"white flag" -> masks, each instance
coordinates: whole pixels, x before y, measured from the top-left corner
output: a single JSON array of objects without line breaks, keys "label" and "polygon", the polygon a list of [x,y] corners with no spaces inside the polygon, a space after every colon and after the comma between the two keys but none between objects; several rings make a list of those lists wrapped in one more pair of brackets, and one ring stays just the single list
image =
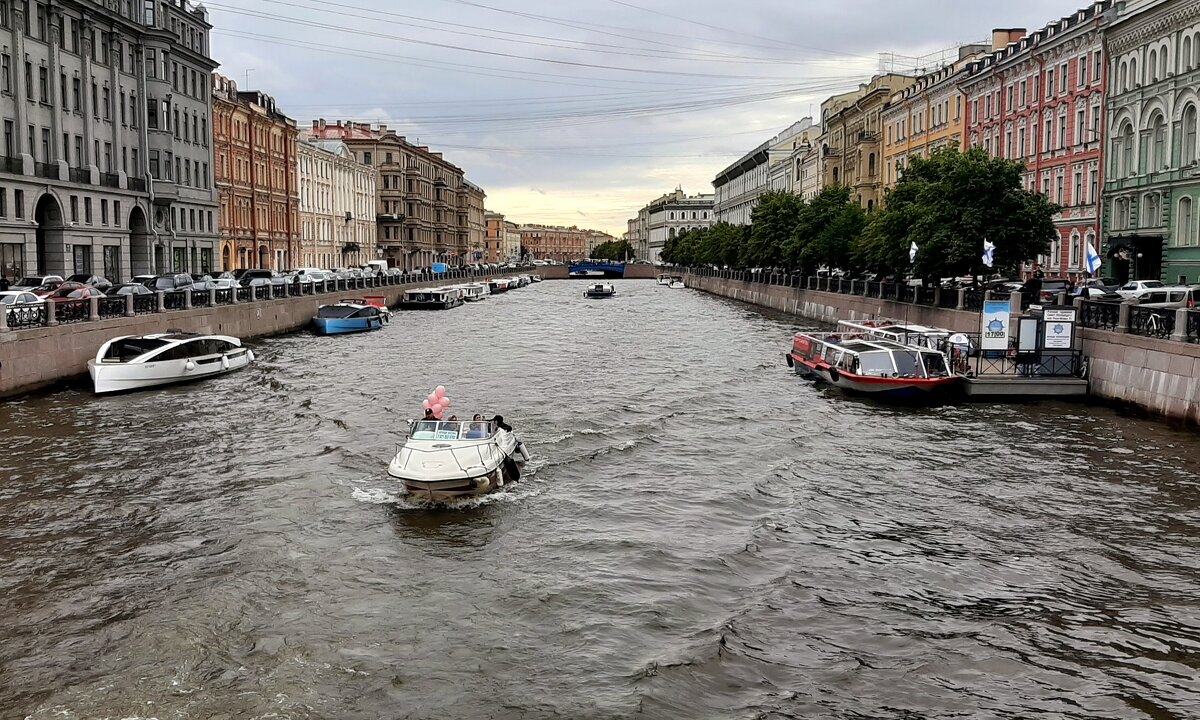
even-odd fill
[{"label": "white flag", "polygon": [[910,258],[910,263],[915,263],[915,258],[918,251],[918,247],[915,242],[912,242],[910,246],[910,250],[909,254]]},{"label": "white flag", "polygon": [[1102,263],[1101,258],[1096,251],[1092,243],[1089,241],[1086,248],[1086,261],[1089,274],[1094,273],[1101,267]]},{"label": "white flag", "polygon": [[982,261],[985,266],[989,268],[992,268],[994,264],[994,257],[995,245],[991,242],[987,240],[983,240],[983,250]]}]

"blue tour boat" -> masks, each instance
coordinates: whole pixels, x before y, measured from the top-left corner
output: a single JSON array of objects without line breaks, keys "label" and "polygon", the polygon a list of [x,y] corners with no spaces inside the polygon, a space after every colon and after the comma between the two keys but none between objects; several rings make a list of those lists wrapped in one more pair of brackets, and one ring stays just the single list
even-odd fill
[{"label": "blue tour boat", "polygon": [[312,319],[315,332],[322,335],[331,335],[364,332],[381,329],[387,318],[379,307],[356,300],[344,300],[335,304],[319,306],[317,315]]}]

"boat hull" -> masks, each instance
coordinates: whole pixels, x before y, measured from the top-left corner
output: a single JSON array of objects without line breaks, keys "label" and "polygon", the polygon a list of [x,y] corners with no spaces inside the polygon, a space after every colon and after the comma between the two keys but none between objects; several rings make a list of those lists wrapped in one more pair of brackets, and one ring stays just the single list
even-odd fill
[{"label": "boat hull", "polygon": [[[93,382],[95,394],[113,394],[194,381],[226,374],[244,368],[254,360],[253,352],[243,347],[240,352],[236,351],[223,356],[197,358],[193,360],[167,360],[155,362],[118,364],[97,364],[94,358],[88,361],[88,370]],[[194,366],[191,370],[186,369],[189,362]]]},{"label": "boat hull", "polygon": [[811,372],[817,379],[852,394],[893,401],[931,401],[949,396],[958,385],[959,377],[927,378],[899,378],[863,376],[844,372],[824,364],[812,366]]},{"label": "boat hull", "polygon": [[367,332],[381,329],[383,325],[382,316],[367,318],[350,318],[346,319],[336,318],[313,318],[313,330],[320,335],[334,335]]},{"label": "boat hull", "polygon": [[406,310],[448,310],[459,306],[463,304],[462,299],[455,299],[439,302],[415,302],[402,300],[398,305],[399,309]]}]

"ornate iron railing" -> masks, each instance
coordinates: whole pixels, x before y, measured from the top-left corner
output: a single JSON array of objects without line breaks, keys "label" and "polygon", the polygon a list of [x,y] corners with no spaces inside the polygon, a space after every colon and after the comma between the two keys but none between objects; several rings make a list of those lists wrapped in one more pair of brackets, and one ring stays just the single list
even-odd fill
[{"label": "ornate iron railing", "polygon": [[44,326],[47,319],[44,303],[36,304],[23,304],[7,306],[7,324],[10,329],[18,329]]},{"label": "ornate iron railing", "polygon": [[217,304],[232,304],[234,300],[235,289],[232,288],[216,289],[216,300]]},{"label": "ornate iron railing", "polygon": [[251,302],[254,298],[253,288],[249,287],[238,287],[236,290],[236,297],[238,302]]},{"label": "ornate iron railing", "polygon": [[982,310],[985,292],[976,290],[967,290],[964,294],[964,309],[973,312],[977,312]]},{"label": "ornate iron railing", "polygon": [[1189,310],[1187,314],[1187,322],[1185,330],[1186,334],[1186,340],[1191,343],[1200,342],[1200,311]]},{"label": "ornate iron railing", "polygon": [[102,318],[109,318],[124,317],[126,309],[126,296],[122,295],[116,296],[108,296],[99,299],[98,315]]},{"label": "ornate iron railing", "polygon": [[169,311],[172,310],[183,310],[185,307],[185,292],[192,292],[189,290],[182,291],[166,292],[164,295],[164,309]]},{"label": "ornate iron railing", "polygon": [[192,290],[192,307],[205,307],[209,305],[210,295],[208,290]]},{"label": "ornate iron railing", "polygon": [[55,303],[55,318],[58,323],[63,324],[67,324],[83,322],[90,320],[91,314],[91,304],[90,299],[75,299],[60,301]]},{"label": "ornate iron railing", "polygon": [[256,286],[253,289],[253,300],[267,300],[271,298],[271,286],[265,284]]},{"label": "ornate iron railing", "polygon": [[1129,333],[1142,336],[1168,339],[1174,331],[1175,325],[1175,312],[1171,310],[1165,310],[1132,306],[1129,315]]},{"label": "ornate iron railing", "polygon": [[147,314],[157,312],[158,308],[157,295],[153,293],[148,294],[134,295],[134,310],[135,314]]},{"label": "ornate iron railing", "polygon": [[958,306],[958,288],[942,288],[938,303],[938,307],[945,309],[956,309]]},{"label": "ornate iron railing", "polygon": [[866,283],[866,295],[872,297],[879,297],[882,283],[875,281],[870,281]]},{"label": "ornate iron railing", "polygon": [[931,306],[937,304],[938,293],[937,292],[937,288],[930,286],[923,286],[918,289],[916,301],[919,304]]},{"label": "ornate iron railing", "polygon": [[884,299],[888,299],[893,300],[897,299],[899,287],[896,283],[883,283],[881,287],[881,297]]},{"label": "ornate iron railing", "polygon": [[1080,319],[1080,325],[1085,328],[1115,331],[1118,327],[1120,314],[1120,307],[1119,303],[1089,301],[1085,301],[1081,304]]}]

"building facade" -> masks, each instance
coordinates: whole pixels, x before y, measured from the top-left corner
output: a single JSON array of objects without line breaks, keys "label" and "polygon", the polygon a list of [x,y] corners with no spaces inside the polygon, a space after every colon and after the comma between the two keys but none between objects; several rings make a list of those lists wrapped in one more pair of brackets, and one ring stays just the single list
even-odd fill
[{"label": "building facade", "polygon": [[[959,85],[970,62],[989,50],[999,48],[982,45],[966,45],[959,48],[958,61],[921,76],[910,86],[892,95],[881,114],[884,131],[883,150],[883,187],[888,190],[898,181],[905,165],[911,157],[928,157],[930,153],[943,147],[966,148],[964,129],[965,123],[964,98]],[[1009,36],[1004,34],[1006,45]]]},{"label": "building facade", "polygon": [[750,225],[752,212],[760,197],[769,190],[769,151],[772,141],[766,141],[720,172],[713,180],[714,194],[714,212],[716,221],[737,225]]},{"label": "building facade", "polygon": [[914,84],[916,78],[895,74],[878,75],[856,91],[832,98],[822,105],[822,125],[823,185],[845,185],[851,189],[851,197],[869,212],[879,206],[883,198],[883,109],[891,97]]},{"label": "building facade", "polygon": [[281,112],[272,97],[258,91],[239,91],[234,81],[215,73],[212,77],[214,105],[214,143],[216,151],[217,183],[221,215],[221,267],[226,270],[249,268],[284,270],[300,264],[301,240],[299,213],[298,131],[295,121]]},{"label": "building facade", "polygon": [[434,263],[461,264],[467,252],[470,235],[468,190],[461,169],[427,147],[414,144],[385,125],[374,126],[364,123],[330,123],[316,119],[308,133],[311,138],[343,141],[359,162],[374,168],[377,174],[377,242],[390,266],[411,269],[430,266]]},{"label": "building facade", "polygon": [[1117,8],[1113,22],[1104,30],[1108,56],[1107,130],[1109,139],[1104,190],[1104,244],[1108,262],[1102,273],[1120,279],[1159,279],[1171,283],[1200,283],[1200,171],[1197,120],[1200,107],[1200,3],[1195,0],[1130,0]]},{"label": "building facade", "polygon": [[471,263],[484,261],[486,249],[486,212],[485,208],[486,194],[483,189],[468,181],[463,180],[467,191],[467,219],[466,262]]},{"label": "building facade", "polygon": [[605,233],[574,227],[550,226],[538,224],[526,224],[519,227],[520,244],[531,259],[545,259],[566,262],[587,258],[595,245],[615,239]]},{"label": "building facade", "polygon": [[4,125],[4,156],[0,164],[0,272],[10,279],[17,275],[95,273],[119,282],[133,275],[211,267],[214,248],[216,206],[211,184],[210,101],[206,79],[216,64],[209,58],[209,24],[206,12],[180,0],[158,3],[102,3],[63,0],[54,3],[0,2],[0,36],[3,40],[0,100]]},{"label": "building facade", "polygon": [[798,181],[793,188],[793,192],[806,200],[810,200],[821,192],[822,186],[822,146],[819,138],[812,146],[802,151],[797,161],[799,166]]},{"label": "building facade", "polygon": [[1057,237],[1052,241],[1048,254],[1037,259],[1038,267],[1051,277],[1078,278],[1086,273],[1086,243],[1099,246],[1102,131],[1105,95],[1105,55],[1101,32],[1109,2],[1101,0],[1026,36],[1021,30],[996,31],[994,45],[997,49],[969,63],[961,84],[967,113],[965,133],[971,146],[980,146],[993,156],[1023,161],[1026,166],[1025,183],[1028,190],[1040,192],[1063,209],[1055,218]]},{"label": "building facade", "polygon": [[507,220],[503,214],[491,212],[486,212],[486,252],[484,260],[491,263],[515,263],[520,261],[522,257],[520,228],[517,224]]},{"label": "building facade", "polygon": [[770,191],[786,193],[800,194],[799,189],[802,184],[803,163],[807,154],[818,142],[821,135],[821,128],[813,123],[812,118],[805,117],[776,136],[768,150],[768,186]]},{"label": "building facade", "polygon": [[297,265],[323,268],[360,267],[370,260],[377,259],[375,210],[376,206],[376,174],[374,170],[356,161],[348,148],[339,141],[304,141],[298,143],[298,178],[300,226],[300,255]]},{"label": "building facade", "polygon": [[654,262],[660,261],[662,252],[667,241],[692,230],[707,228],[715,224],[715,196],[711,194],[686,195],[681,188],[672,193],[662,196],[646,206],[638,216],[645,215],[647,219],[645,230],[648,252],[644,259]]}]

